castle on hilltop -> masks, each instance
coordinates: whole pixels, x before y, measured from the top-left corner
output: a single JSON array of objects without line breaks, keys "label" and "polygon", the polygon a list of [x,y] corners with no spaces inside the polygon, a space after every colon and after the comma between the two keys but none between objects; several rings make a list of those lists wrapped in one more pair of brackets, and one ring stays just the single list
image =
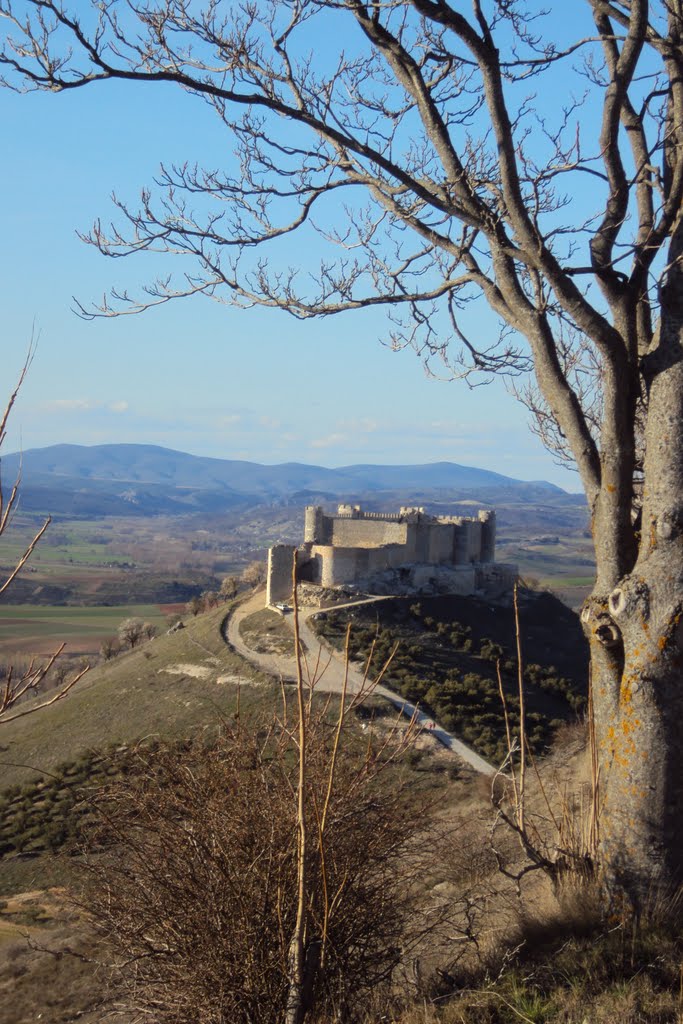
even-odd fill
[{"label": "castle on hilltop", "polygon": [[517,575],[516,566],[495,562],[496,519],[494,511],[480,511],[477,517],[445,517],[428,515],[422,507],[403,507],[395,514],[364,512],[356,505],[341,504],[335,516],[326,514],[321,506],[308,506],[305,511],[304,543],[300,546],[281,544],[271,548],[268,555],[267,604],[291,600],[293,563],[296,552],[297,580],[327,588],[352,585],[370,593],[499,593],[511,588]]}]

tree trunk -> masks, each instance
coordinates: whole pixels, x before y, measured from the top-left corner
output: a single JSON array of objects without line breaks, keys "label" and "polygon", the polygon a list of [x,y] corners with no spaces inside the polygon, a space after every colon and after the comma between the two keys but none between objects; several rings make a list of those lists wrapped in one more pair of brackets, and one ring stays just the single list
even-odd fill
[{"label": "tree trunk", "polygon": [[[683,275],[679,262],[683,248],[683,228],[680,221],[671,243],[670,268],[661,290],[661,329],[642,365],[649,390],[641,532],[638,557],[632,572],[621,579],[609,594],[593,594],[582,615],[591,645],[594,705],[600,769],[601,813],[601,861],[610,887],[624,890],[637,914],[647,908],[647,900],[670,895],[683,883]],[[598,534],[595,539],[598,564],[602,538]]]}]

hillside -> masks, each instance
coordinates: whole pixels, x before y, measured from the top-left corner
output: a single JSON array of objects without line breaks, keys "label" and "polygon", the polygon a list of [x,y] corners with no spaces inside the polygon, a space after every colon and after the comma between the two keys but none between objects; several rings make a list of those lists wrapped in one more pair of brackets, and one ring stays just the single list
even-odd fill
[{"label": "hillside", "polygon": [[[339,649],[343,649],[347,626],[351,624],[350,653],[363,662],[374,649],[374,663],[380,665],[394,652],[384,680],[389,688],[435,717],[438,723],[465,741],[495,766],[504,762],[507,752],[507,741],[496,666],[498,661],[512,730],[519,729],[519,702],[514,613],[510,605],[494,604],[475,597],[398,598],[315,614],[311,620],[319,635]],[[525,689],[527,739],[536,754],[545,754],[562,725],[575,722],[586,706],[589,650],[577,615],[550,593],[521,590],[519,595]]]},{"label": "hillside", "polygon": [[224,606],[187,621],[185,629],[158,637],[112,660],[94,667],[72,693],[45,713],[25,717],[2,727],[2,754],[11,753],[12,764],[3,766],[2,787],[26,782],[38,773],[78,758],[85,751],[134,742],[144,737],[179,738],[198,728],[219,727],[222,716],[233,714],[238,698],[245,709],[262,705],[272,710],[278,687],[229,650],[222,638],[219,627],[227,611]]},{"label": "hillside", "polygon": [[[107,988],[104,966],[111,956],[81,911],[68,902],[64,888],[80,878],[79,859],[58,853],[91,827],[94,813],[86,795],[92,786],[106,785],[129,771],[127,744],[142,737],[156,765],[156,738],[181,739],[197,729],[214,729],[237,710],[238,685],[241,709],[273,710],[280,702],[280,687],[253,670],[225,646],[221,632],[225,607],[188,620],[186,630],[159,638],[94,670],[69,698],[43,715],[24,719],[3,729],[4,791],[0,796],[0,974],[0,1024],[73,1024],[99,1024],[116,1010],[117,992]],[[593,905],[590,882],[578,879],[556,899],[540,873],[525,878],[523,892],[501,874],[492,850],[492,818],[487,787],[441,763],[432,751],[434,740],[424,734],[400,771],[409,776],[409,790],[421,809],[436,802],[445,830],[429,847],[430,869],[423,881],[441,904],[445,896],[454,908],[441,931],[428,932],[420,959],[411,961],[420,987],[406,989],[404,980],[391,1008],[382,989],[362,1020],[371,1024],[390,1018],[401,1024],[554,1024],[555,1020],[575,1024],[667,1024],[680,1019],[680,943],[676,937],[646,924],[638,931],[613,917],[606,929]],[[387,603],[381,629],[411,629],[437,653],[444,638],[436,623],[457,619],[481,648],[482,633],[506,645],[511,642],[509,609],[473,604],[423,602],[419,612],[398,601]],[[583,729],[565,730],[562,743],[535,764],[529,787],[530,813],[546,824],[549,805],[561,816],[583,799]],[[546,594],[522,606],[525,649],[531,658],[552,656],[561,672],[578,672],[583,655],[576,647],[572,615]],[[517,869],[524,862],[517,841],[497,828],[495,854]],[[360,632],[378,626],[376,610],[355,610],[353,627]],[[121,1024],[132,1024],[135,1015],[115,1013]],[[47,777],[20,764],[48,769]],[[356,726],[355,732],[366,750],[367,739]],[[318,621],[329,626],[332,615]]]}]

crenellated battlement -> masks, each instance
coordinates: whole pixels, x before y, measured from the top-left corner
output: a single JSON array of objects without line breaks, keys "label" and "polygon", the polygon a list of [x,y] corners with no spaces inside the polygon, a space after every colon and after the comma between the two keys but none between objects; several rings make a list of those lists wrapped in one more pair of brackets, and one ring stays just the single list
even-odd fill
[{"label": "crenellated battlement", "polygon": [[[443,517],[428,515],[422,507],[401,507],[398,513],[364,512],[359,505],[339,504],[336,514],[326,514],[321,506],[308,506],[305,510],[304,543],[297,551],[298,577],[329,587],[363,581],[366,586],[379,575],[394,571],[422,580],[430,580],[430,566],[435,570],[452,571],[452,584],[459,593],[470,593],[477,589],[477,581],[511,577],[516,571],[514,567],[500,566],[499,573],[488,571],[487,567],[494,569],[496,522],[495,511],[482,509],[475,517],[454,516]],[[291,591],[292,547],[282,551],[277,547],[270,550],[268,593],[273,595]],[[285,565],[289,565],[289,580],[284,575]]]}]

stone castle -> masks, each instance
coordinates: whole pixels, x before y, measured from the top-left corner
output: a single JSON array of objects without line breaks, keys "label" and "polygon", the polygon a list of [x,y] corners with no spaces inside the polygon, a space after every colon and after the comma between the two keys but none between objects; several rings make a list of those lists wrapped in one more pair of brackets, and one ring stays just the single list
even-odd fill
[{"label": "stone castle", "polygon": [[480,511],[477,517],[439,517],[426,514],[423,508],[405,507],[395,514],[363,512],[360,507],[342,504],[335,515],[327,515],[320,506],[308,506],[305,511],[304,543],[300,547],[280,543],[269,550],[266,601],[268,605],[289,601],[292,593],[292,570],[296,553],[297,580],[326,588],[352,585],[369,593],[405,593],[420,592],[470,594],[478,592],[493,594],[510,589],[516,577],[516,567],[495,562],[496,519],[494,511]]}]

